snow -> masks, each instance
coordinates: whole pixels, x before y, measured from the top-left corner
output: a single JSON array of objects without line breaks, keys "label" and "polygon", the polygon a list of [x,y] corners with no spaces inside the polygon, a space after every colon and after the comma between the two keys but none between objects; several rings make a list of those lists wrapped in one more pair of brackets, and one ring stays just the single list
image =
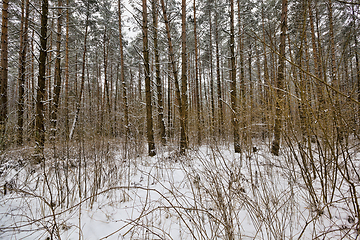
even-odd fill
[{"label": "snow", "polygon": [[[232,233],[235,239],[311,239],[317,237],[324,239],[358,239],[354,227],[358,220],[353,214],[348,184],[338,181],[339,187],[335,189],[333,201],[327,205],[314,206],[307,187],[302,179],[299,167],[291,164],[285,153],[279,157],[272,156],[266,145],[259,145],[256,152],[250,152],[241,156],[234,153],[228,146],[204,146],[199,149],[188,150],[187,156],[179,156],[177,152],[166,148],[159,151],[157,156],[151,157],[141,155],[124,160],[122,152],[115,146],[113,151],[104,153],[89,150],[80,164],[75,154],[68,159],[48,158],[46,166],[25,164],[20,153],[13,152],[3,155],[0,170],[0,185],[9,184],[6,196],[3,191],[0,197],[0,239],[45,239],[52,233],[55,239],[128,239],[228,239]],[[316,178],[312,183],[319,198],[321,193],[320,179]],[[79,177],[78,166],[81,165],[81,173]],[[360,191],[360,186],[357,181],[356,189]]]}]

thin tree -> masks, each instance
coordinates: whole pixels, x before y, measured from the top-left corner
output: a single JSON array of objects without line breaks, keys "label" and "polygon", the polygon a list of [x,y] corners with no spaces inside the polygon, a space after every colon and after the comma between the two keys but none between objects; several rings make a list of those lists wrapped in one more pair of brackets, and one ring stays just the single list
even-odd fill
[{"label": "thin tree", "polygon": [[218,21],[219,21],[218,5],[218,1],[216,0],[215,3],[215,41],[216,61],[216,70],[217,88],[218,106],[219,132],[220,136],[222,135],[223,131],[223,112],[222,93],[221,87],[220,60],[220,55],[219,46],[220,42],[219,37],[219,25]]},{"label": "thin tree", "polygon": [[[246,124],[250,125],[252,124],[246,123],[247,112],[245,91],[245,81],[244,50],[243,30],[242,29],[243,26],[241,20],[242,20],[241,7],[241,1],[237,0],[237,9],[238,31],[238,48],[240,71],[239,75],[240,81],[240,91],[239,95],[240,109],[239,108],[241,119],[239,123],[241,129],[243,129],[240,133],[239,131],[239,136],[243,140],[239,142],[242,143],[246,138],[248,130],[248,128],[246,128]],[[248,81],[251,86],[251,74],[249,71],[249,79]],[[248,51],[250,54],[251,50],[251,47],[249,47]],[[250,72],[251,70],[250,66],[249,64]],[[250,93],[250,99],[251,97],[251,91]],[[248,113],[251,115],[251,112]]]},{"label": "thin tree", "polygon": [[235,153],[240,153],[241,151],[240,143],[239,130],[239,126],[237,116],[237,97],[236,76],[236,70],[235,49],[235,38],[234,17],[234,0],[230,0],[230,51],[231,57],[230,55],[231,60],[230,65],[231,63],[231,94],[230,92],[231,100],[232,115],[231,119],[233,127],[234,137],[234,147]]},{"label": "thin tree", "polygon": [[148,152],[149,156],[154,156],[156,155],[154,138],[153,129],[152,106],[151,93],[150,68],[149,61],[149,56],[148,35],[147,4],[147,0],[143,0],[142,2],[143,26],[142,24],[143,36],[143,50],[144,66],[145,82],[146,104],[146,116],[147,130]]},{"label": "thin tree", "polygon": [[118,0],[118,7],[119,27],[119,34],[120,54],[120,68],[121,66],[120,73],[120,82],[121,80],[123,94],[122,94],[124,109],[124,114],[125,134],[125,151],[127,150],[127,146],[129,135],[130,128],[129,127],[129,113],[128,106],[127,89],[125,79],[125,74],[124,53],[123,46],[122,25],[121,4],[121,0]]},{"label": "thin tree", "polygon": [[0,85],[1,83],[0,92],[1,96],[0,97],[0,134],[2,146],[4,144],[4,140],[5,126],[7,118],[8,111],[7,106],[7,100],[8,68],[8,0],[3,0],[2,17],[2,22],[1,45],[1,64]]},{"label": "thin tree", "polygon": [[61,42],[62,20],[62,0],[58,0],[58,14],[57,18],[56,47],[55,73],[55,81],[54,90],[53,104],[51,112],[51,134],[54,141],[57,130],[58,108],[59,104],[61,87],[61,80],[62,82],[61,75]]},{"label": "thin tree", "polygon": [[158,122],[160,133],[161,143],[164,144],[166,143],[166,135],[164,119],[163,97],[162,90],[162,83],[160,75],[160,63],[159,59],[158,40],[158,13],[157,8],[158,0],[152,0],[152,14],[153,18],[154,40],[154,53],[155,57],[156,79],[157,92],[158,102]]},{"label": "thin tree", "polygon": [[182,0],[182,6],[181,4],[182,12],[182,35],[181,33],[182,41],[182,51],[181,55],[182,61],[181,92],[181,96],[182,108],[180,113],[180,117],[182,120],[180,124],[181,129],[180,144],[180,154],[184,154],[188,146],[187,135],[188,108],[187,87],[187,66],[186,33],[186,0]]},{"label": "thin tree", "polygon": [[276,99],[275,119],[274,134],[274,138],[272,144],[271,151],[273,155],[278,156],[280,148],[280,142],[282,130],[282,123],[284,99],[284,92],[283,92],[285,77],[285,45],[287,26],[287,6],[288,0],[282,0],[281,26],[280,44],[279,49],[279,63],[277,76],[276,81],[276,93],[275,91]]},{"label": "thin tree", "polygon": [[69,23],[70,19],[69,8],[69,0],[67,0],[67,2],[66,7],[67,5],[66,14],[66,24],[65,43],[65,89],[64,98],[65,118],[65,133],[66,139],[68,139],[69,133],[69,113],[68,105],[69,85]]},{"label": "thin tree", "polygon": [[[330,60],[331,72],[330,70],[331,76],[331,85],[335,87],[338,90],[340,90],[340,83],[337,74],[336,56],[335,53],[335,43],[334,28],[333,19],[332,0],[328,0],[328,12],[329,24],[330,46]],[[336,131],[336,135],[337,141],[342,141],[343,139],[343,132],[341,120],[339,120],[339,116],[341,115],[340,103],[337,94],[334,94],[334,118],[334,125]]]},{"label": "thin tree", "polygon": [[[178,77],[178,71],[177,69],[173,47],[171,35],[170,30],[170,24],[168,18],[167,12],[165,7],[164,0],[160,0],[161,5],[165,24],[167,37],[168,41],[169,54],[170,64],[172,69],[175,87],[175,89],[176,99],[179,106],[180,113],[183,112],[183,107],[181,97],[179,84]],[[181,116],[180,119],[180,126],[183,126],[184,124],[183,122],[184,120]]]},{"label": "thin tree", "polygon": [[47,38],[48,10],[48,0],[42,0],[41,24],[40,37],[40,47],[39,66],[38,85],[37,92],[36,105],[35,128],[35,136],[36,146],[35,150],[37,163],[44,160],[43,152],[44,148],[45,138],[44,115],[44,105],[45,95],[46,69],[47,47]]},{"label": "thin tree", "polygon": [[[266,41],[265,24],[264,17],[265,19],[264,12],[264,4],[262,0],[261,3],[261,15],[262,35],[263,48],[264,56],[263,60],[264,76],[264,85],[265,83],[264,92],[264,101],[265,105],[264,112],[271,112],[270,97],[272,93],[272,91],[269,74],[268,65],[266,46]],[[265,124],[269,121],[269,114],[264,113],[264,117],[263,120],[264,124],[268,125],[268,129],[267,132],[269,132],[269,124]]]},{"label": "thin tree", "polygon": [[[81,103],[83,92],[85,80],[85,71],[86,63],[87,43],[88,31],[89,25],[90,11],[89,6],[89,2],[87,6],[85,25],[84,42],[84,46],[82,60],[82,65],[81,82],[79,95],[77,97],[76,106],[76,110],[72,126],[70,130],[69,137],[70,141],[71,140],[76,126],[77,121],[79,116]],[[77,87],[76,90],[75,92],[77,92]],[[76,82],[77,82],[76,78],[75,81]]]},{"label": "thin tree", "polygon": [[212,9],[212,7],[209,3],[208,7],[209,15],[209,54],[210,74],[210,94],[211,110],[210,121],[211,129],[210,131],[213,136],[211,137],[214,137],[215,131],[214,132],[215,120],[215,112],[214,93],[214,87],[213,68],[213,44],[212,39],[213,41],[213,36],[212,31],[213,33],[212,18],[212,13],[211,15]]},{"label": "thin tree", "polygon": [[[357,84],[357,99],[360,103],[360,66],[358,53],[357,48],[358,50],[358,43],[356,31],[356,24],[354,6],[352,6],[353,27],[352,32],[353,30],[353,35],[355,46],[354,44],[355,50],[355,61],[356,67],[355,65],[356,70]],[[358,106],[358,116],[360,116],[360,106]]]},{"label": "thin tree", "polygon": [[196,0],[194,0],[193,4],[194,26],[194,41],[195,61],[195,99],[197,118],[196,122],[197,126],[197,144],[200,145],[201,143],[201,134],[200,121],[201,117],[200,100],[199,74],[198,53],[198,44],[197,29],[197,25],[196,6]]},{"label": "thin tree", "polygon": [[[109,48],[109,37],[107,34],[107,27],[105,24],[105,27],[103,37],[103,59],[104,79],[104,92],[103,99],[104,99],[103,103],[105,111],[103,111],[102,112],[102,116],[104,116],[104,112],[106,113],[107,118],[111,119],[110,118],[111,114],[110,92],[108,70],[109,60],[108,62]],[[108,122],[110,129],[113,127],[111,125],[111,121]],[[107,135],[108,129],[109,128],[105,128]],[[110,130],[109,132],[111,133],[114,131]]]},{"label": "thin tree", "polygon": [[[314,18],[312,8],[313,10],[312,4],[312,0],[309,0],[308,6],[310,23],[311,35],[311,39],[313,51],[313,58],[315,71],[315,75],[320,78],[322,78],[321,64],[319,58],[318,48],[315,35]],[[316,82],[316,91],[318,99],[318,107],[319,119],[322,119],[324,103],[323,91],[323,87],[321,83]]]},{"label": "thin tree", "polygon": [[21,23],[20,36],[19,59],[19,70],[18,85],[19,89],[18,104],[18,127],[17,142],[20,146],[23,142],[23,134],[24,118],[25,106],[24,102],[25,84],[26,62],[26,58],[28,41],[28,29],[29,7],[29,0],[22,0],[22,12]]}]

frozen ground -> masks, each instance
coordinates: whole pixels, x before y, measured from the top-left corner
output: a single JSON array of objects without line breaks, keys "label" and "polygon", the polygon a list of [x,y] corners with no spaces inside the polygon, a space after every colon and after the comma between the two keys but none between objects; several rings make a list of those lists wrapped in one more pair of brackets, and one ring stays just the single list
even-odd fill
[{"label": "frozen ground", "polygon": [[[164,149],[156,157],[135,156],[125,160],[120,150],[115,146],[103,151],[84,149],[84,154],[75,153],[66,157],[49,158],[45,166],[28,164],[27,149],[9,151],[2,156],[0,172],[0,183],[3,187],[0,199],[0,239],[7,239],[174,239],[360,239],[356,230],[357,219],[354,209],[350,186],[342,176],[341,171],[337,172],[338,181],[334,181],[336,186],[324,194],[321,180],[317,177],[306,183],[301,170],[289,153],[284,152],[281,157],[271,156],[266,145],[259,145],[256,149],[242,156],[235,154],[226,146],[204,147],[197,150],[189,150],[187,156],[179,156],[169,149]],[[359,170],[359,156],[354,152],[353,158],[354,169]],[[355,188],[359,193],[360,185],[358,179],[355,183]],[[356,170],[351,177],[358,177]],[[323,200],[326,194],[328,205]]]}]

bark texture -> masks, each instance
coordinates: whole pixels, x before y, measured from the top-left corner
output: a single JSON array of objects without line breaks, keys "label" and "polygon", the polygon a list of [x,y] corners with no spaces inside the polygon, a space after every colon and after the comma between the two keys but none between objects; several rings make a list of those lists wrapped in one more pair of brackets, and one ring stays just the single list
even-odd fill
[{"label": "bark texture", "polygon": [[148,152],[149,156],[154,156],[156,155],[154,138],[153,129],[152,106],[151,90],[150,71],[149,56],[148,35],[148,31],[147,8],[147,0],[143,0],[142,2],[143,18],[143,49],[144,67],[145,83],[146,105],[146,118],[147,134],[148,148]]},{"label": "bark texture", "polygon": [[283,116],[284,98],[284,90],[283,92],[285,77],[285,45],[287,26],[287,4],[288,4],[287,0],[282,0],[281,26],[280,44],[279,49],[279,63],[277,76],[276,81],[276,94],[275,92],[276,98],[275,115],[274,138],[272,144],[271,151],[273,155],[277,156],[279,155],[282,126],[283,122],[282,120]]}]

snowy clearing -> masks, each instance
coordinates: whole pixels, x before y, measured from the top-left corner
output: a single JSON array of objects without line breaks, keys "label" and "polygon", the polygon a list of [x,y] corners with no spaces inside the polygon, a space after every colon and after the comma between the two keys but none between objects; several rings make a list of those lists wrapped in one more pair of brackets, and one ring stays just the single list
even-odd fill
[{"label": "snowy clearing", "polygon": [[[258,145],[251,153],[241,155],[235,154],[226,146],[213,147],[209,146],[194,150],[189,150],[186,156],[180,156],[168,147],[155,157],[137,156],[125,161],[117,145],[112,145],[103,152],[87,150],[83,157],[76,158],[76,151],[67,158],[48,158],[46,166],[27,164],[26,149],[10,151],[2,156],[1,175],[1,183],[4,187],[0,201],[0,239],[50,239],[49,235],[60,239],[232,239],[355,239],[359,237],[356,227],[357,220],[354,214],[349,184],[341,177],[341,171],[337,172],[338,180],[333,188],[326,194],[328,205],[324,204],[320,178],[311,179],[311,188],[303,179],[302,173],[289,152],[283,152],[282,157],[275,157],[270,154],[267,145]],[[359,155],[352,155],[354,168],[359,170]],[[313,189],[315,196],[311,195],[309,189]],[[359,180],[355,189],[360,190]],[[352,178],[359,175],[354,171]]]}]

